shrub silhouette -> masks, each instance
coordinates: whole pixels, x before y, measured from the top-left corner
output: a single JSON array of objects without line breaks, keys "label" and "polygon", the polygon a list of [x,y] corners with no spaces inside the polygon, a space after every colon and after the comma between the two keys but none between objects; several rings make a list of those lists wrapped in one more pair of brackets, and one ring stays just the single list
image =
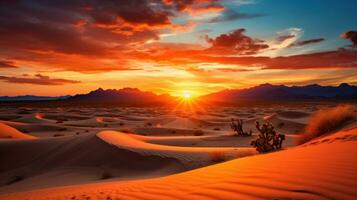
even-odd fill
[{"label": "shrub silhouette", "polygon": [[64,134],[60,133],[56,133],[52,136],[56,137],[60,137],[65,136]]},{"label": "shrub silhouette", "polygon": [[252,135],[252,131],[251,130],[248,132],[244,132],[243,127],[243,120],[239,119],[234,119],[232,118],[230,123],[231,129],[233,129],[237,136],[250,136]]},{"label": "shrub silhouette", "polygon": [[200,136],[204,135],[204,132],[201,130],[195,130],[194,132],[194,136]]},{"label": "shrub silhouette", "polygon": [[258,152],[263,153],[279,150],[282,148],[282,144],[285,139],[285,135],[281,134],[277,134],[275,130],[274,131],[274,127],[271,123],[267,122],[261,125],[259,122],[256,122],[256,127],[259,132],[258,138],[257,139],[252,141],[251,145],[255,147]]},{"label": "shrub silhouette", "polygon": [[100,179],[105,180],[105,179],[109,179],[114,177],[111,173],[107,172],[103,172]]},{"label": "shrub silhouette", "polygon": [[14,184],[15,183],[21,181],[25,178],[23,175],[18,175],[14,176],[11,180],[6,183],[6,185]]}]

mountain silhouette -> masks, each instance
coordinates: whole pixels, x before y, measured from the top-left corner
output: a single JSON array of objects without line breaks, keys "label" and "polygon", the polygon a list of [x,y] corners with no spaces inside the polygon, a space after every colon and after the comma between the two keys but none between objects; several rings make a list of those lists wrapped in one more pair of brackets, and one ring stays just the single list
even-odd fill
[{"label": "mountain silhouette", "polygon": [[170,96],[165,94],[166,95],[157,95],[151,92],[142,91],[136,88],[111,89],[105,90],[101,88],[97,89],[86,94],[79,94],[69,97],[65,101],[75,102],[92,103],[104,103],[127,104],[152,104],[164,102],[170,100]]},{"label": "mountain silhouette", "polygon": [[202,97],[202,99],[207,100],[220,101],[225,102],[223,101],[248,100],[280,100],[319,99],[323,100],[324,99],[357,99],[357,86],[350,85],[346,83],[343,83],[338,86],[323,86],[316,84],[301,86],[274,85],[266,83],[261,85],[245,89],[239,89],[225,90],[207,95]]}]

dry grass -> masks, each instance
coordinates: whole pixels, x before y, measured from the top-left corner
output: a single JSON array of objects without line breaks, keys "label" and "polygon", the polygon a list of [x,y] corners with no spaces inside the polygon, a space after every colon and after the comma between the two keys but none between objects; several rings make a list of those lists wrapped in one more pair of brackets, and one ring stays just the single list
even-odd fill
[{"label": "dry grass", "polygon": [[114,177],[111,173],[107,172],[103,172],[100,178],[101,179],[103,180],[113,178]]},{"label": "dry grass", "polygon": [[193,136],[200,136],[204,135],[204,132],[201,130],[195,130],[193,134],[195,135]]},{"label": "dry grass", "polygon": [[332,108],[322,110],[313,115],[305,129],[304,133],[302,135],[297,142],[298,144],[302,144],[307,142],[311,140],[324,134],[330,133],[334,131],[336,131],[341,128],[349,121],[355,118],[355,115],[352,110],[352,107],[348,105],[339,105],[338,107]]},{"label": "dry grass", "polygon": [[128,128],[122,128],[124,129],[120,129],[119,131],[125,133],[134,133],[134,131],[132,129]]},{"label": "dry grass", "polygon": [[17,175],[19,176],[14,176],[11,180],[6,183],[6,185],[10,185],[23,180],[25,177],[22,175]]}]

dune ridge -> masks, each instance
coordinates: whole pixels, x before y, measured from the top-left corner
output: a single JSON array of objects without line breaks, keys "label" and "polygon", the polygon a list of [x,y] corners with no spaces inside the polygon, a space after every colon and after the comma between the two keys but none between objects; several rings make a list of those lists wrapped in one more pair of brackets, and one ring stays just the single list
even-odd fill
[{"label": "dune ridge", "polygon": [[[63,185],[85,183],[99,181],[105,176],[111,176],[107,178],[129,179],[161,176],[181,172],[185,170],[184,166],[177,160],[173,158],[164,158],[153,155],[142,155],[129,150],[113,146],[101,140],[93,134],[88,134],[79,136],[71,136],[52,138],[41,138],[34,140],[4,140],[0,141],[0,156],[1,160],[0,171],[0,193],[29,190]],[[22,177],[22,180],[13,184],[9,184],[15,177]]]},{"label": "dune ridge", "polygon": [[189,169],[210,164],[213,162],[215,152],[220,152],[225,159],[229,159],[248,156],[253,155],[257,153],[255,149],[250,147],[222,147],[218,148],[202,147],[187,147],[171,146],[155,144],[147,143],[145,140],[146,137],[127,134],[114,131],[103,131],[99,133],[96,136],[108,143],[116,146],[122,148],[139,153],[143,155],[157,155],[161,157],[165,157],[174,158],[179,160]]},{"label": "dune ridge", "polygon": [[312,141],[303,145],[279,152],[242,158],[182,173],[160,178],[133,181],[111,182],[63,187],[45,189],[27,192],[8,194],[0,196],[1,199],[40,199],[147,199],[355,199],[357,192],[354,188],[357,184],[357,160],[352,156],[357,154],[357,128],[341,131]]},{"label": "dune ridge", "polygon": [[0,139],[8,138],[9,139],[35,139],[36,137],[26,134],[25,134],[14,128],[6,124],[2,123],[0,123]]}]

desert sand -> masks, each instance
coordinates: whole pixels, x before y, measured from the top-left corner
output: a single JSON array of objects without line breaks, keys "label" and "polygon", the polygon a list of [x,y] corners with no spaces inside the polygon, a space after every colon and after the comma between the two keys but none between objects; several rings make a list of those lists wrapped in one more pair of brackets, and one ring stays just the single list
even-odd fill
[{"label": "desert sand", "polygon": [[[208,108],[204,111],[189,113],[163,108],[97,108],[93,107],[73,108],[0,108],[0,157],[1,161],[0,172],[0,199],[354,199],[357,195],[355,188],[357,184],[357,160],[353,157],[357,152],[357,121],[351,121],[333,132],[319,137],[302,145],[297,145],[296,140],[301,134],[313,114],[320,109],[332,106],[323,104],[311,104],[302,106],[285,105],[261,107],[226,107]],[[286,134],[286,140],[283,144],[283,150],[260,155],[249,143],[258,135],[254,126],[256,121],[270,120],[279,133]],[[253,135],[248,137],[235,136],[229,125],[230,118],[239,118],[244,120],[244,130],[253,129]]]}]

